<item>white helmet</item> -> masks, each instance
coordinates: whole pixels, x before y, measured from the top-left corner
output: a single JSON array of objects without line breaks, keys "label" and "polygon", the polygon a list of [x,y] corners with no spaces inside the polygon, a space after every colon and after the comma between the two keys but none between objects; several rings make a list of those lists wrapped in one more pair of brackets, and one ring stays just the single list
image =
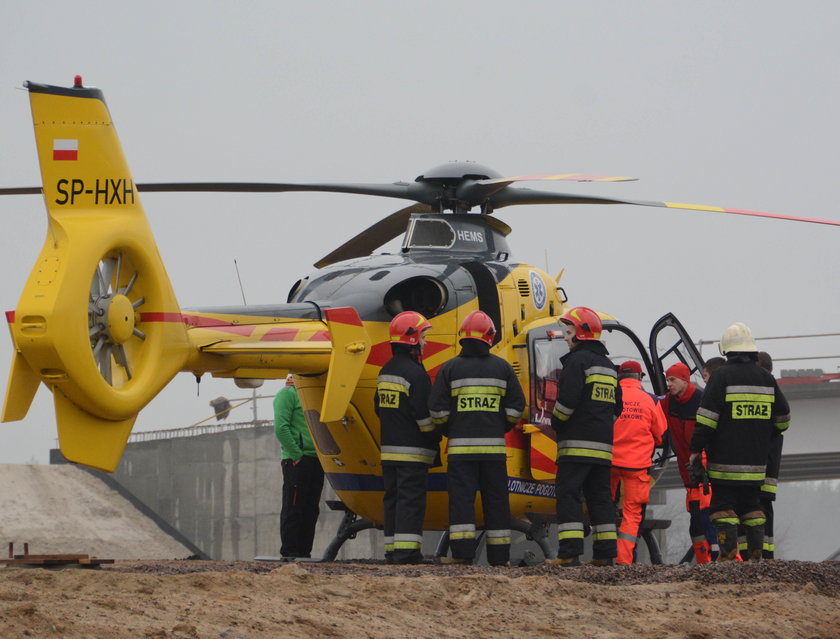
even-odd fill
[{"label": "white helmet", "polygon": [[757,352],[758,350],[751,332],[750,328],[741,322],[736,322],[727,328],[724,332],[719,345],[720,352],[724,355],[731,352]]}]

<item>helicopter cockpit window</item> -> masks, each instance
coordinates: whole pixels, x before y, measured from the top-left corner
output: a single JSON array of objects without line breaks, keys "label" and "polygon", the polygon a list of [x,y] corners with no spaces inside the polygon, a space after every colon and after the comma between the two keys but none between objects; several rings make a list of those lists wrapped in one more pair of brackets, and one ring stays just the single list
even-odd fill
[{"label": "helicopter cockpit window", "polygon": [[404,281],[391,288],[386,294],[384,300],[385,306],[391,315],[395,316],[404,311],[416,311],[428,318],[434,317],[445,307],[448,297],[446,289],[438,280],[430,277],[415,277]]},{"label": "helicopter cockpit window", "polygon": [[536,425],[547,426],[551,424],[551,417],[557,397],[559,375],[562,368],[559,358],[568,353],[568,347],[564,339],[540,339],[535,341],[533,346],[534,368],[534,385],[532,389],[533,394],[531,422]]},{"label": "helicopter cockpit window", "polygon": [[455,242],[456,237],[455,232],[451,225],[446,221],[441,219],[419,219],[414,221],[410,235],[407,239],[405,248],[451,248]]}]

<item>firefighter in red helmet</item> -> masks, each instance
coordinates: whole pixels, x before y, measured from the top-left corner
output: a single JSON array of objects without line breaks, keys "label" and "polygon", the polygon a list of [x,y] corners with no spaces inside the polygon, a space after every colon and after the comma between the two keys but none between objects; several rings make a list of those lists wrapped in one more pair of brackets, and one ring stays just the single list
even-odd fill
[{"label": "firefighter in red helmet", "polygon": [[505,435],[519,420],[525,407],[525,397],[514,370],[507,361],[489,353],[497,331],[490,317],[482,311],[473,311],[463,321],[459,333],[461,352],[442,366],[436,377],[430,402],[432,419],[448,438],[448,482],[451,561],[457,563],[472,563],[476,552],[476,531],[474,505],[477,490],[481,493],[488,561],[492,565],[508,565],[510,552],[510,510],[508,498]]},{"label": "firefighter in red helmet", "polygon": [[422,314],[408,310],[397,315],[390,324],[390,338],[393,357],[383,366],[378,377],[375,398],[375,408],[381,424],[381,458],[384,488],[384,532],[386,561],[398,564],[422,562],[422,528],[425,515],[428,470],[439,456],[439,438],[429,416],[428,402],[431,386],[430,378],[421,362],[426,333],[432,326]]},{"label": "firefighter in red helmet", "polygon": [[582,495],[587,503],[593,539],[593,565],[612,565],[617,554],[617,537],[614,506],[610,491],[613,432],[613,423],[622,411],[621,387],[617,384],[617,370],[608,357],[608,351],[601,341],[602,323],[597,313],[587,307],[576,307],[567,312],[560,320],[566,325],[565,339],[571,351],[559,359],[562,364],[557,399],[552,417],[552,426],[556,432],[558,449],[556,483],[558,530],[558,556],[554,563],[563,566],[579,565],[579,556],[583,553],[584,522]]}]

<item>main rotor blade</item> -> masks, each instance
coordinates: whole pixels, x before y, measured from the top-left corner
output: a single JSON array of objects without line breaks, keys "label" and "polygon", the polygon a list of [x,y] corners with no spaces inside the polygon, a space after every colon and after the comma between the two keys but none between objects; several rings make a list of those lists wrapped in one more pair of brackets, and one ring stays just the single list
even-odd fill
[{"label": "main rotor blade", "polygon": [[5,188],[0,188],[0,195],[36,195],[42,193],[42,187],[9,187]]},{"label": "main rotor blade", "polygon": [[840,226],[840,221],[763,212],[713,206],[668,202],[637,200],[631,200],[572,194],[563,194],[519,188],[507,188],[490,197],[489,202],[494,209],[501,208],[507,206],[525,204],[620,204],[723,213],[828,225]]},{"label": "main rotor blade", "polygon": [[478,183],[483,184],[497,184],[501,183],[508,184],[519,181],[566,181],[589,182],[612,182],[637,181],[638,178],[626,176],[611,176],[575,173],[577,174],[535,174],[491,179],[479,180]]},{"label": "main rotor blade", "polygon": [[[388,184],[313,183],[303,184],[263,182],[170,182],[168,183],[136,183],[137,190],[143,192],[243,192],[264,193],[287,192],[331,192],[368,195],[412,200],[426,204],[433,204],[439,196],[439,189],[426,183],[418,182],[400,182]],[[42,193],[42,187],[10,187],[0,189],[0,195],[29,195]]]},{"label": "main rotor blade", "polygon": [[397,237],[405,231],[411,214],[416,213],[429,213],[434,212],[430,206],[421,204],[416,204],[397,211],[382,219],[358,234],[319,260],[313,265],[317,268],[321,268],[337,262],[358,257],[365,257],[384,244]]},{"label": "main rotor blade", "polygon": [[417,200],[422,198],[423,191],[431,190],[418,183],[366,184],[334,183],[312,183],[308,184],[257,182],[174,182],[170,183],[147,183],[137,184],[138,190],[145,192],[247,192],[262,193],[285,192],[330,192],[368,195]]}]

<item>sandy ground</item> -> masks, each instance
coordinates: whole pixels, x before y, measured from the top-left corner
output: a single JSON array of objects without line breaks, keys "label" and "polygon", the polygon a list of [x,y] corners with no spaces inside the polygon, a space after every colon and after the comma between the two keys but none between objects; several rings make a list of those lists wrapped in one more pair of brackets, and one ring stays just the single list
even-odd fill
[{"label": "sandy ground", "polygon": [[557,568],[551,565],[509,569],[448,566],[393,567],[375,563],[281,564],[263,562],[125,561],[97,570],[84,569],[0,568],[0,637],[110,638],[145,637],[149,638],[362,637],[376,638],[528,636],[533,637],[672,637],[692,639],[739,638],[807,639],[840,637],[840,562],[767,562],[697,566],[657,566]]}]

